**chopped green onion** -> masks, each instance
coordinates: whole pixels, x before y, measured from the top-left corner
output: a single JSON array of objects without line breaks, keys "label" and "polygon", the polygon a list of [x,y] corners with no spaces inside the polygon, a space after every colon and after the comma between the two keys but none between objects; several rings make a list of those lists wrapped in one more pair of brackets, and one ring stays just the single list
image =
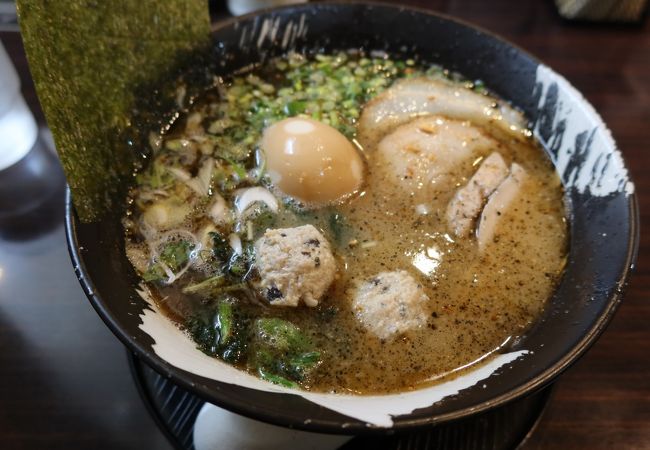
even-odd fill
[{"label": "chopped green onion", "polygon": [[188,294],[192,294],[200,292],[210,292],[221,286],[225,283],[225,277],[220,274],[215,276],[214,276],[197,283],[186,285],[182,290],[183,293]]}]

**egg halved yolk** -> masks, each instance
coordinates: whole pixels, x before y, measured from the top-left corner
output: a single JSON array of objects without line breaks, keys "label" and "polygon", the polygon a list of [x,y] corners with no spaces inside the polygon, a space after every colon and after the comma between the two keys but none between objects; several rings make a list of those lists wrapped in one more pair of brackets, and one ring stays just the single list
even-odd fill
[{"label": "egg halved yolk", "polygon": [[360,188],[363,180],[363,164],[360,154],[351,142],[333,127],[309,118],[295,117],[280,121],[270,126],[264,131],[261,143],[261,148],[265,155],[268,173],[273,184],[285,194],[305,202],[324,203],[332,203],[352,194]]}]

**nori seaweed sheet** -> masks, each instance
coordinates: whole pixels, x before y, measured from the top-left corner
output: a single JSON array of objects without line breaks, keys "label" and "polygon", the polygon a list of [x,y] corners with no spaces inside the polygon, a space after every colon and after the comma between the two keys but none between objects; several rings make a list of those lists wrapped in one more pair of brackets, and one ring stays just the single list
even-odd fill
[{"label": "nori seaweed sheet", "polygon": [[210,25],[207,1],[203,0],[17,0],[22,37],[39,98],[55,140],[58,152],[72,192],[74,204],[79,218],[85,222],[97,220],[123,200],[123,192],[145,143],[132,121],[142,100],[137,93],[147,95],[143,86],[160,86],[160,80],[168,77],[174,67],[188,64],[188,57],[195,49],[208,48]]}]

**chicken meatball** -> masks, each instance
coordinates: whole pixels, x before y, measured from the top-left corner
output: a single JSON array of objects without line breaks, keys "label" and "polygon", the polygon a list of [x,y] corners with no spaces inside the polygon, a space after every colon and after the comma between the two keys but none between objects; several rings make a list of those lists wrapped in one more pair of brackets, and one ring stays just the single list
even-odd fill
[{"label": "chicken meatball", "polygon": [[352,305],[353,311],[360,322],[367,330],[383,340],[389,340],[407,331],[425,326],[428,318],[429,299],[420,284],[410,275],[405,271],[396,271],[392,272],[382,272],[358,286]]},{"label": "chicken meatball", "polygon": [[255,243],[256,257],[255,265],[260,276],[259,286],[265,298],[274,306],[297,306],[301,302],[310,307],[317,306],[321,298],[333,281],[336,273],[336,265],[329,243],[313,225],[305,225],[293,228],[267,230],[263,236]]}]

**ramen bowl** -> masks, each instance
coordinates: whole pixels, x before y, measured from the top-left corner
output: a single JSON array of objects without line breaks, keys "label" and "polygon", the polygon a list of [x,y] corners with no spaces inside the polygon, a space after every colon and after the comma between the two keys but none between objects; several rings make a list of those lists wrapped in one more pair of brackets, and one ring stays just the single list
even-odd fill
[{"label": "ramen bowl", "polygon": [[139,278],[125,256],[124,230],[121,224],[122,208],[93,223],[80,223],[69,195],[67,205],[67,233],[73,265],[89,300],[113,333],[136,355],[160,373],[209,402],[246,416],[282,426],[328,433],[357,434],[409,429],[467,417],[506,403],[541,389],[583,355],[603,331],[621,302],[624,285],[636,258],[638,235],[638,214],[634,186],[613,138],[597,112],[567,80],[525,52],[484,30],[431,12],[382,4],[317,3],[270,10],[222,22],[213,28],[208,73],[221,76],[291,51],[312,53],[352,49],[385,52],[397,58],[417,58],[483,81],[489,89],[525,113],[532,131],[546,151],[564,186],[570,242],[565,272],[538,322],[487,363],[439,385],[397,394],[366,396],[316,393],[284,388],[265,382],[201,353],[194,344],[139,292]]}]

